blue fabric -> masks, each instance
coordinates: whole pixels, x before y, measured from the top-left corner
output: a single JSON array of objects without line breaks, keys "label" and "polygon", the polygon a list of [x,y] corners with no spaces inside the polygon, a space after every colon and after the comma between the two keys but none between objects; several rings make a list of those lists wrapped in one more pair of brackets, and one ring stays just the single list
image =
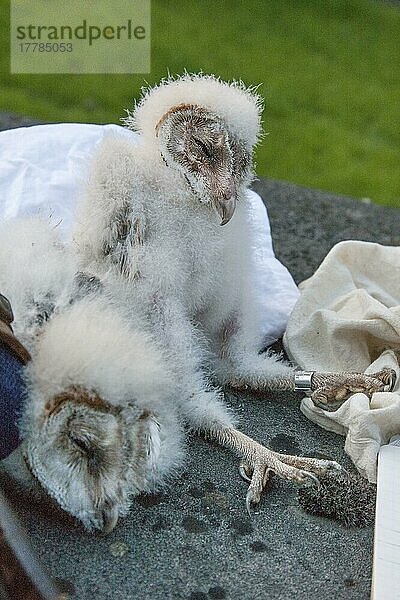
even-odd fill
[{"label": "blue fabric", "polygon": [[21,442],[17,422],[24,402],[25,394],[25,385],[22,376],[23,365],[20,361],[7,347],[0,344],[0,460],[9,455]]}]

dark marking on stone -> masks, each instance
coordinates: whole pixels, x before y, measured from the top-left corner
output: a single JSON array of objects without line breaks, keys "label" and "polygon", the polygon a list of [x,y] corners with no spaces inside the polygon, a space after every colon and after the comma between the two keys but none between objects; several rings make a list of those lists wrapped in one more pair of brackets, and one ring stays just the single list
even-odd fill
[{"label": "dark marking on stone", "polygon": [[155,521],[152,526],[152,530],[155,532],[159,532],[162,531],[171,527],[171,525],[169,521],[160,517],[160,518]]},{"label": "dark marking on stone", "polygon": [[269,445],[274,451],[284,453],[297,455],[301,453],[300,447],[295,437],[284,434],[278,434],[272,438]]},{"label": "dark marking on stone", "polygon": [[215,587],[210,587],[208,593],[209,597],[213,599],[214,600],[222,600],[226,598],[226,593],[224,589],[220,586],[213,586]]},{"label": "dark marking on stone", "polygon": [[258,540],[256,540],[250,544],[250,548],[255,552],[262,553],[260,552],[264,552],[268,550],[268,547],[262,542]]},{"label": "dark marking on stone", "polygon": [[205,494],[205,492],[199,488],[194,486],[190,488],[189,487],[188,494],[195,498],[203,498]]},{"label": "dark marking on stone", "polygon": [[203,483],[205,491],[210,492],[215,491],[216,488],[214,483],[212,481],[206,480]]},{"label": "dark marking on stone", "polygon": [[70,581],[65,579],[56,577],[54,580],[55,585],[56,585],[62,594],[67,594],[65,595],[71,596],[75,594],[75,588],[74,584]]},{"label": "dark marking on stone", "polygon": [[177,550],[180,554],[180,555],[189,557],[190,556],[197,557],[198,555],[198,551],[197,547],[191,546],[190,544],[186,544],[186,545],[179,546]]},{"label": "dark marking on stone", "polygon": [[206,593],[202,592],[192,592],[189,598],[189,600],[208,600],[208,596]]},{"label": "dark marking on stone", "polygon": [[187,516],[189,517],[185,517],[182,521],[182,524],[185,530],[190,533],[203,533],[207,531],[207,525],[203,522],[191,516]]},{"label": "dark marking on stone", "polygon": [[344,581],[344,586],[348,588],[356,586],[355,585],[355,580],[352,578],[346,578]]},{"label": "dark marking on stone", "polygon": [[164,498],[164,494],[142,494],[135,499],[138,504],[145,508],[150,508],[154,506],[156,506],[163,502]]},{"label": "dark marking on stone", "polygon": [[223,494],[217,491],[213,492],[207,492],[201,500],[201,504],[207,511],[211,510],[216,511],[216,510],[223,511],[229,508],[229,503],[227,497]]},{"label": "dark marking on stone", "polygon": [[230,528],[234,530],[238,535],[248,535],[252,533],[253,533],[253,527],[248,519],[242,518],[237,518],[239,519],[235,519],[230,522]]},{"label": "dark marking on stone", "polygon": [[213,516],[210,516],[208,520],[209,520],[209,523],[212,527],[216,529],[220,527],[221,525],[221,521]]}]

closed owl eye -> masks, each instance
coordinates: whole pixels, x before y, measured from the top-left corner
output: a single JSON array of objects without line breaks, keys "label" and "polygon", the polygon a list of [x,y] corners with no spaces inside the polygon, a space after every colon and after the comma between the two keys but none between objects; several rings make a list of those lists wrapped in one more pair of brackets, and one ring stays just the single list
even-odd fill
[{"label": "closed owl eye", "polygon": [[91,441],[85,437],[80,437],[73,432],[69,432],[68,436],[74,447],[80,451],[81,456],[85,461],[90,473],[94,475],[100,473],[102,465],[104,461],[104,452],[97,446]]},{"label": "closed owl eye", "polygon": [[68,435],[69,439],[71,440],[73,444],[81,450],[86,453],[89,453],[91,450],[91,445],[88,439],[82,438],[83,437],[79,437],[73,432],[69,432]]},{"label": "closed owl eye", "polygon": [[192,138],[195,143],[209,159],[213,158],[213,154],[211,150],[203,141],[198,138],[197,138],[194,136],[192,136]]}]

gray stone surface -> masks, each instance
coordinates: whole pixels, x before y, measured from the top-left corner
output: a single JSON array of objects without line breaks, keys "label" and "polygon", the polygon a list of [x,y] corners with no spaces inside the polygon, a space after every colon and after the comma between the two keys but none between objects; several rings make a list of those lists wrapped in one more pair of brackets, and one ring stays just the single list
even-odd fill
[{"label": "gray stone surface", "polygon": [[[230,452],[190,435],[188,442],[188,461],[184,472],[163,494],[137,498],[129,516],[108,536],[87,533],[77,524],[49,505],[38,502],[18,490],[7,473],[2,472],[1,479],[48,570],[81,600],[179,599],[196,600],[278,600],[307,599],[366,600],[370,593],[373,532],[371,528],[347,530],[336,522],[304,513],[297,502],[297,491],[293,485],[275,479],[251,519],[246,513],[244,504],[246,485],[237,474],[237,460]],[[262,180],[254,185],[268,205],[276,253],[298,281],[311,275],[333,244],[344,239],[362,239],[388,244],[400,244],[400,212],[276,181]],[[235,394],[227,391],[226,398],[240,416],[242,430],[268,446],[283,452],[328,457],[350,465],[343,451],[343,439],[312,424],[298,411],[298,401],[293,394],[260,396]]]},{"label": "gray stone surface", "polygon": [[40,124],[39,121],[29,117],[24,117],[14,113],[4,112],[0,112],[0,131],[4,130],[9,129],[26,126]]},{"label": "gray stone surface", "polygon": [[279,181],[262,179],[256,182],[253,187],[263,198],[267,206],[270,218],[275,251],[278,257],[289,269],[297,282],[311,276],[333,245],[339,241],[352,239],[376,242],[387,245],[400,245],[400,214],[399,210],[328,193],[318,191]]}]

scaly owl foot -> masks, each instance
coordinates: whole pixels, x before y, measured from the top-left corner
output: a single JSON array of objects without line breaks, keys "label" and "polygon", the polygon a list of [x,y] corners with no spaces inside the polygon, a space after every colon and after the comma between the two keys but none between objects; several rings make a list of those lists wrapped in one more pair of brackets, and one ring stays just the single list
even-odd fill
[{"label": "scaly owl foot", "polygon": [[205,432],[207,437],[216,441],[225,447],[229,447],[243,459],[239,471],[243,478],[250,483],[246,498],[246,509],[250,513],[251,504],[258,504],[261,498],[261,494],[268,482],[272,473],[284,479],[301,485],[306,484],[319,484],[318,476],[324,476],[330,469],[341,470],[341,466],[334,461],[288,455],[275,452],[259,443],[240,431],[232,427],[212,428]]},{"label": "scaly owl foot", "polygon": [[246,509],[250,516],[251,505],[256,505],[260,502],[262,493],[271,477],[274,473],[279,476],[300,485],[319,485],[319,481],[318,476],[322,476],[331,470],[342,470],[342,467],[334,461],[303,457],[294,456],[276,453],[265,448],[266,453],[260,452],[259,458],[258,456],[252,465],[246,461],[241,462],[239,468],[239,472],[243,479],[250,484],[246,496]]},{"label": "scaly owl foot", "polygon": [[311,399],[315,405],[327,411],[333,412],[338,409],[345,400],[351,395],[355,393],[364,393],[370,398],[374,392],[392,391],[396,380],[396,374],[394,370],[386,368],[374,374],[346,373],[340,373],[336,374],[328,373],[314,373],[312,377],[312,390]]}]

